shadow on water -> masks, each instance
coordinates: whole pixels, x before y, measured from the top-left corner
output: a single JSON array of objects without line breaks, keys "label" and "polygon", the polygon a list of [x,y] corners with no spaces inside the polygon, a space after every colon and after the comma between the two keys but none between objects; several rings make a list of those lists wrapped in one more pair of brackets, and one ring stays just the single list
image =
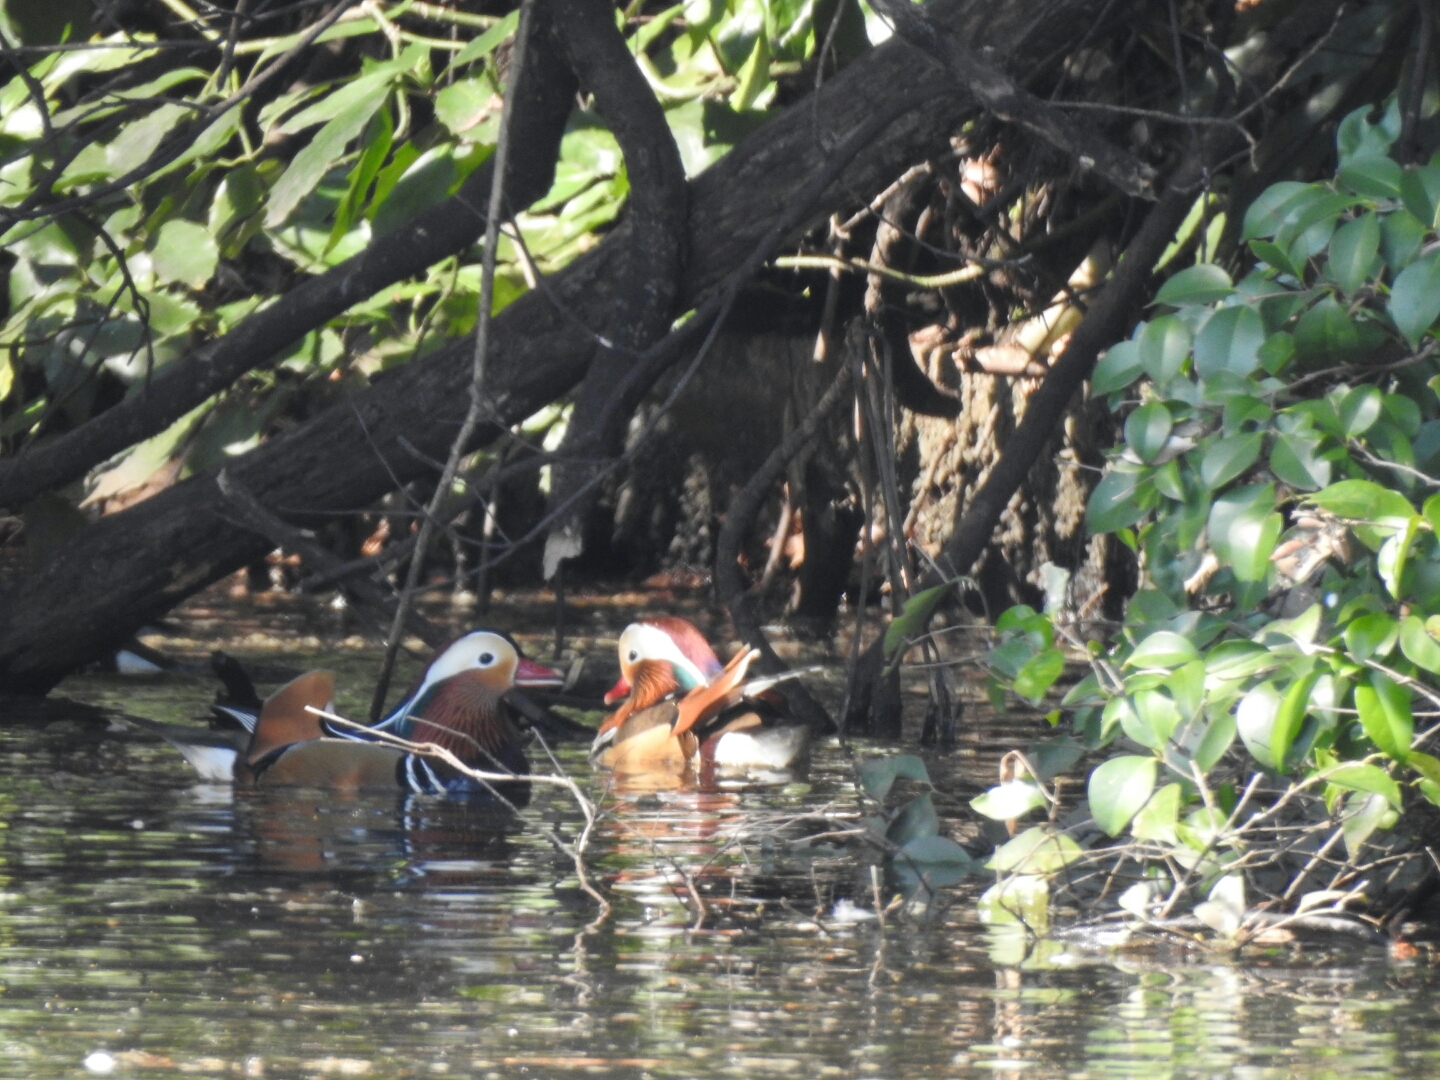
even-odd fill
[{"label": "shadow on water", "polygon": [[[140,685],[92,675],[63,688],[99,710],[52,704],[39,718],[0,724],[0,1074],[30,1077],[122,1076],[829,1077],[1432,1077],[1440,1073],[1435,971],[1349,946],[1298,944],[1254,951],[1235,963],[1207,954],[1134,952],[1056,941],[1014,955],[975,921],[973,901],[983,882],[962,885],[929,905],[874,919],[869,865],[838,842],[821,838],[799,850],[778,840],[780,824],[822,807],[854,806],[848,759],[835,743],[820,746],[809,774],[770,786],[713,790],[607,790],[575,747],[560,756],[607,812],[589,852],[593,876],[615,906],[600,924],[569,863],[534,827],[463,803],[276,792],[244,793],[199,784],[169,747],[106,725],[107,708],[172,721],[199,718],[213,688],[193,677]],[[970,728],[961,752],[933,763],[953,833],[1012,732],[986,721]],[[562,790],[536,787],[531,814],[572,837],[581,818]]]}]

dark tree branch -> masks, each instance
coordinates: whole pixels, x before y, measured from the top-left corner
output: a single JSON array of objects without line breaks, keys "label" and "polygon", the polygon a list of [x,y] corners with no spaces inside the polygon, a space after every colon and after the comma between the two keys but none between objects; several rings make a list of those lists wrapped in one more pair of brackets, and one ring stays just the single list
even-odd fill
[{"label": "dark tree branch", "polygon": [[[96,465],[133,444],[154,435],[315,328],[377,292],[471,246],[482,236],[486,224],[483,209],[491,184],[493,157],[468,177],[456,195],[424,211],[402,227],[373,239],[364,251],[290,291],[240,322],[229,334],[162,368],[145,389],[65,434],[0,464],[0,506],[18,508],[39,494],[78,479]],[[512,205],[525,206],[544,195],[551,185],[561,135],[573,105],[576,83],[550,34],[539,34],[517,98],[517,129],[526,133],[507,169],[505,187]]]},{"label": "dark tree branch", "polygon": [[925,10],[910,0],[874,0],[874,7],[892,23],[897,35],[941,64],[949,75],[997,117],[1021,125],[1076,161],[1082,168],[1095,171],[1131,196],[1153,198],[1154,170],[1120,149],[1093,130],[1082,127],[1057,110],[1017,86],[1000,68],[982,59],[955,35],[942,31],[928,18]]},{"label": "dark tree branch", "polygon": [[[768,673],[779,673],[789,669],[770,644],[761,627],[758,609],[759,597],[746,587],[739,563],[740,550],[746,533],[790,462],[816,434],[827,416],[844,400],[851,381],[851,367],[842,362],[834,380],[811,412],[771,453],[757,471],[727,506],[723,525],[717,540],[715,578],[717,590],[730,613],[736,632],[746,647],[757,648],[762,652],[756,669]],[[824,707],[799,684],[790,684],[785,693],[807,724],[817,730],[831,729],[834,725]]]},{"label": "dark tree branch", "polygon": [[[264,508],[249,490],[222,470],[216,478],[216,483],[232,513],[242,525],[268,541],[270,545],[298,554],[310,573],[333,573],[343,562],[304,530],[286,523]],[[341,585],[342,590],[355,605],[374,613],[370,621],[377,633],[383,636],[397,609],[396,599],[368,578],[347,575]],[[404,621],[405,629],[436,649],[454,636],[415,611],[407,611]]]},{"label": "dark tree branch", "polygon": [[[617,27],[609,0],[554,0],[557,31],[571,66],[622,149],[631,186],[626,211],[631,252],[612,316],[605,322],[605,344],[599,345],[578,390],[561,451],[567,455],[584,446],[584,458],[614,456],[623,441],[625,417],[608,417],[604,407],[613,388],[636,363],[637,352],[665,335],[672,319],[675,298],[684,264],[688,194],[682,161],[662,109]],[[595,497],[592,485],[588,495],[575,499],[576,491],[594,475],[595,468],[581,460],[556,468],[551,506],[571,505],[552,527],[546,550],[547,578],[562,559],[580,554],[581,520]]]}]

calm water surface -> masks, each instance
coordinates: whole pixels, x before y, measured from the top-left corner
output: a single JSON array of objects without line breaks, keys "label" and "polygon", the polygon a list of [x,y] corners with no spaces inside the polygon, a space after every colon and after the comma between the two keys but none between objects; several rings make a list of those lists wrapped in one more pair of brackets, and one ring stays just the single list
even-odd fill
[{"label": "calm water surface", "polygon": [[[581,817],[563,792],[537,787],[528,825],[442,802],[240,794],[196,783],[188,768],[167,745],[55,714],[44,722],[0,727],[0,1074],[18,1077],[136,1076],[813,1077],[1432,1077],[1440,1075],[1437,975],[1427,962],[1400,965],[1377,952],[1296,945],[1242,959],[1050,947],[1014,967],[972,917],[979,882],[878,923],[845,921],[846,901],[872,909],[870,874],[854,855],[821,843],[801,852],[757,838],[726,844],[740,828],[854,801],[844,752],[828,745],[804,782],[732,792],[606,795],[575,748],[562,758],[609,812],[589,854],[594,876],[615,907],[605,921],[535,821],[573,835]],[[66,686],[74,696],[162,719],[202,715],[210,688],[200,678],[143,686],[92,676]],[[979,731],[965,753],[935,764],[968,799],[993,748]]]}]

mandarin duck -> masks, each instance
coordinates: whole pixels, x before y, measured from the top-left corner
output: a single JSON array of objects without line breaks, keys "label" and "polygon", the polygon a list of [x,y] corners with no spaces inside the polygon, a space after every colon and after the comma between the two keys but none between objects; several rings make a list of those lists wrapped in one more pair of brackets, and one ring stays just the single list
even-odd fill
[{"label": "mandarin duck", "polygon": [[[179,748],[207,780],[233,780],[246,787],[304,786],[347,790],[386,789],[421,794],[483,794],[486,787],[441,762],[379,742],[372,731],[382,731],[414,742],[434,742],[455,754],[464,764],[486,771],[529,773],[519,730],[506,710],[502,697],[514,686],[557,686],[564,682],[558,673],[524,657],[515,641],[499,631],[477,629],[441,649],[427,667],[415,689],[373,729],[355,729],[332,724],[306,707],[331,711],[336,680],[330,671],[309,671],[277,690],[255,711],[245,704],[223,704],[217,708],[250,732],[242,747],[235,738],[190,738]],[[528,796],[528,785],[502,785],[502,793],[513,802]]]},{"label": "mandarin duck", "polygon": [[809,745],[810,728],[788,716],[782,699],[770,688],[794,674],[746,680],[748,668],[760,651],[746,648],[723,666],[698,629],[682,617],[656,617],[628,626],[619,639],[620,679],[605,697],[606,704],[622,703],[601,725],[591,751],[592,761],[619,774],[685,770],[693,765],[727,771],[789,768],[802,758]]}]

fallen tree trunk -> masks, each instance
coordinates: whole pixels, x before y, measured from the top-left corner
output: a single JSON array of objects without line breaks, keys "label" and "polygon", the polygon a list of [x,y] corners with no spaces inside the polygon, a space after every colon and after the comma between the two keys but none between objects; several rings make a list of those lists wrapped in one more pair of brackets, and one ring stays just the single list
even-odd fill
[{"label": "fallen tree trunk", "polygon": [[[913,160],[945,150],[958,122],[976,109],[941,73],[916,74],[914,52],[898,40],[874,49],[835,77],[817,93],[755,133],[690,184],[687,269],[678,289],[678,308],[693,307],[750,259],[757,244],[829,163],[830,148],[900,103],[910,106],[868,141],[813,206],[792,237],[853,200],[855,192],[875,192]],[[201,588],[265,552],[270,541],[231,523],[213,475],[204,473],[96,523],[62,544],[48,564],[0,597],[0,691],[44,694],[60,679]],[[444,457],[464,413],[472,343],[465,339],[410,365],[289,432],[231,461],[226,470],[270,511],[291,522],[314,521],[313,511],[361,509],[389,490],[430,470],[408,445],[434,457]],[[631,248],[625,223],[609,238],[552,279],[548,289],[530,293],[507,308],[494,322],[489,389],[495,420],[481,429],[476,446],[565,393],[581,380],[594,345],[590,329],[606,325]],[[1076,26],[1090,26],[1105,5],[1102,0],[1057,0],[1043,21],[1024,0],[974,0],[936,5],[932,18],[1023,78],[1041,58],[1061,55]]]}]

